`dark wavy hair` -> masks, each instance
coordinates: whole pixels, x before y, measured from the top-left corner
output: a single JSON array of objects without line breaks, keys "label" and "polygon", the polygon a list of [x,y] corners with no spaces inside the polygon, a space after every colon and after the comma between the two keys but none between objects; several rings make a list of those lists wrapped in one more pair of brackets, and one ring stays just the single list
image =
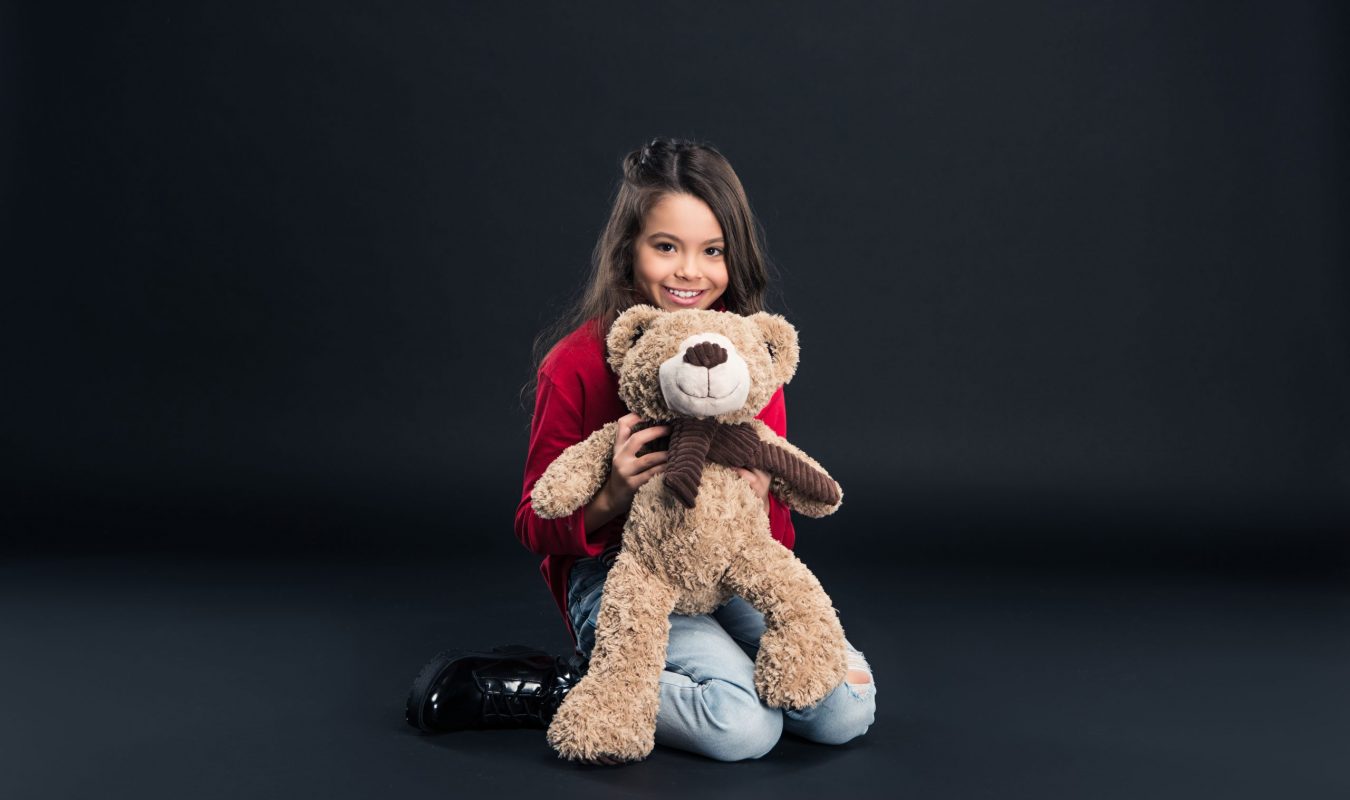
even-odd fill
[{"label": "dark wavy hair", "polygon": [[622,174],[607,223],[592,252],[590,272],[583,295],[567,312],[535,337],[532,353],[532,377],[521,393],[529,392],[532,407],[539,368],[562,339],[583,324],[589,324],[591,333],[601,341],[616,317],[634,304],[651,302],[636,290],[634,279],[634,245],[649,210],[668,194],[687,193],[707,203],[722,229],[729,283],[721,298],[728,311],[746,315],[766,310],[764,301],[770,273],[762,227],[753,213],[742,184],[726,158],[711,144],[683,139],[657,137],[622,158]]}]

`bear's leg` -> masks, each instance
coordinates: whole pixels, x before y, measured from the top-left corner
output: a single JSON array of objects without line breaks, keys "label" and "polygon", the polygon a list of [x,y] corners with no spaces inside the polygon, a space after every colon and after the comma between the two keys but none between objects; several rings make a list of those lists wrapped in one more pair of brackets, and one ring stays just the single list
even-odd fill
[{"label": "bear's leg", "polygon": [[591,659],[586,676],[567,694],[546,731],[548,741],[563,758],[592,763],[610,763],[641,760],[653,750],[656,719],[660,701],[659,677],[664,669],[669,635],[670,619],[679,591],[647,571],[627,551],[621,551],[610,571],[603,588]]},{"label": "bear's leg", "polygon": [[764,615],[766,628],[760,639],[756,662],[755,684],[760,697],[770,706],[791,709],[807,708],[818,703],[845,680],[847,669],[847,649],[841,624],[828,596],[813,573],[789,550],[768,537],[753,537],[733,561],[724,579],[730,587]]}]

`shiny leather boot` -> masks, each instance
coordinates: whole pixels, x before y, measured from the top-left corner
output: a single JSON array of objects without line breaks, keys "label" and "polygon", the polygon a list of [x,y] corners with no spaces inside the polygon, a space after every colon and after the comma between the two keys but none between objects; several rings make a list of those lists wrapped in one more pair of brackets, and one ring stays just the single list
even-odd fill
[{"label": "shiny leather boot", "polygon": [[430,733],[472,729],[546,728],[566,694],[584,674],[585,665],[522,645],[508,645],[485,651],[443,651],[424,666],[414,681],[406,706],[406,719],[409,724]]}]

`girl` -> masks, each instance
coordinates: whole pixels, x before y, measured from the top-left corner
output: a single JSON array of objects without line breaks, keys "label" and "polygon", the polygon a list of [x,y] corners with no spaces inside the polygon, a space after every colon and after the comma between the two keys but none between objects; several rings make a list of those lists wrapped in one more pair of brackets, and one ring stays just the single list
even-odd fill
[{"label": "girl", "polygon": [[[713,146],[660,137],[624,157],[622,182],[606,227],[594,251],[591,278],[579,306],[535,343],[556,342],[538,362],[533,416],[522,497],[515,518],[515,532],[526,548],[545,557],[540,568],[576,645],[572,665],[589,659],[604,581],[617,553],[628,509],[638,488],[664,471],[665,451],[635,457],[645,443],[670,433],[664,424],[631,433],[639,418],[627,412],[617,394],[617,379],[604,360],[604,337],[615,317],[630,306],[641,302],[665,309],[698,308],[749,314],[761,311],[768,278],[759,232],[740,181],[725,158]],[[784,730],[818,742],[840,744],[864,733],[874,720],[876,690],[864,655],[851,646],[846,680],[815,707],[788,712],[763,705],[753,687],[754,660],[764,625],[763,615],[738,596],[709,615],[672,615],[655,741],[722,760],[757,758],[770,751]],[[478,654],[444,654],[425,669],[409,703],[409,720],[436,717],[435,695],[457,694],[483,710],[460,727],[494,727],[507,718],[543,727],[579,674],[569,664],[537,651],[518,648]],[[609,480],[590,502],[568,518],[545,520],[533,513],[530,492],[537,479],[560,452],[616,418],[620,422]],[[757,468],[738,470],[765,503],[774,538],[790,549],[796,539],[789,510],[769,493],[770,474]],[[757,417],[780,435],[787,436],[782,388]],[[467,673],[470,665],[479,678],[467,691],[446,675]],[[595,763],[619,763],[611,756]]]}]

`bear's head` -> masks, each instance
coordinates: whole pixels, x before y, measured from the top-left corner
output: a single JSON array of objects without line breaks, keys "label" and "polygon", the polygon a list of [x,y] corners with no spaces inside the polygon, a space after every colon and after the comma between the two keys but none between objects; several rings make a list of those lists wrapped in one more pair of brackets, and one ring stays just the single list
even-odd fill
[{"label": "bear's head", "polygon": [[618,392],[630,410],[646,420],[662,422],[682,418],[704,418],[731,425],[752,420],[768,403],[778,388],[791,380],[799,361],[798,332],[782,316],[761,312],[746,316],[721,311],[693,309],[666,311],[650,305],[634,305],[618,316],[607,335],[607,361],[618,377]]}]

